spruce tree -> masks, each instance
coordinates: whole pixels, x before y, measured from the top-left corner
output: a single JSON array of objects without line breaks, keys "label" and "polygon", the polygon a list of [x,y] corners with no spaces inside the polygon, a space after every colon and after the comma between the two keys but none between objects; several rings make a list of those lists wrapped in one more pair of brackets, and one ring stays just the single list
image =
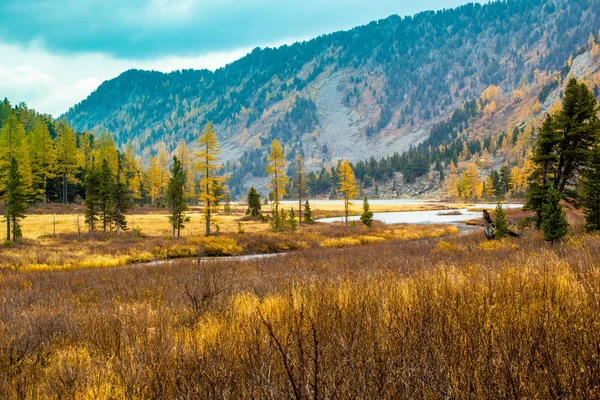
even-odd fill
[{"label": "spruce tree", "polygon": [[500,202],[498,202],[495,210],[495,214],[496,218],[494,222],[495,232],[495,239],[501,239],[507,237],[509,234],[508,228],[508,224],[506,218],[506,214]]},{"label": "spruce tree", "polygon": [[261,202],[260,200],[261,196],[254,187],[251,187],[249,191],[247,196],[248,208],[245,215],[255,218],[261,216]]},{"label": "spruce tree", "polygon": [[103,159],[102,164],[98,172],[98,187],[99,209],[102,214],[103,231],[106,232],[110,226],[114,216],[115,196],[115,182],[112,170],[107,159]]},{"label": "spruce tree", "polygon": [[368,227],[371,228],[373,224],[373,213],[370,209],[367,196],[364,196],[363,203],[363,213],[362,213],[360,218],[363,224]]},{"label": "spruce tree", "polygon": [[120,153],[119,156],[117,166],[117,173],[114,190],[114,212],[113,219],[115,223],[117,235],[119,235],[122,230],[127,231],[127,224],[125,216],[131,204],[131,195],[128,183],[124,177],[123,164],[123,157]]},{"label": "spruce tree", "polygon": [[174,157],[171,169],[171,176],[168,182],[166,196],[167,201],[170,211],[169,221],[171,222],[172,228],[172,239],[179,238],[181,230],[185,227],[185,223],[189,221],[189,218],[184,214],[188,209],[185,193],[185,189],[187,176],[186,172],[182,167],[181,163],[176,156]]},{"label": "spruce tree", "polygon": [[544,240],[552,243],[553,244],[563,238],[568,232],[568,223],[566,219],[566,214],[561,205],[561,195],[553,186],[549,188],[544,206],[541,228],[544,234]]},{"label": "spruce tree", "polygon": [[586,173],[584,185],[584,197],[583,202],[584,208],[584,212],[586,216],[586,222],[585,226],[587,231],[592,232],[600,231],[600,146],[596,146],[592,153],[589,162],[589,169]]},{"label": "spruce tree", "polygon": [[19,219],[25,218],[25,214],[29,206],[28,201],[27,188],[24,184],[23,177],[19,169],[16,159],[11,156],[9,163],[5,189],[6,191],[6,217],[9,222],[7,232],[7,241],[10,241],[12,232],[12,241],[16,242],[23,236],[19,225]]},{"label": "spruce tree", "polygon": [[89,233],[93,233],[95,229],[95,226],[99,219],[98,214],[100,211],[100,204],[101,202],[99,190],[100,186],[99,177],[99,171],[94,166],[94,162],[92,161],[91,165],[87,172],[85,179],[84,186],[86,190],[86,198],[84,202],[85,206],[85,222],[88,226]]},{"label": "spruce tree", "polygon": [[307,199],[304,204],[303,221],[306,224],[310,224],[314,223],[314,220],[312,216],[312,213],[309,202]]},{"label": "spruce tree", "polygon": [[295,212],[293,208],[291,208],[289,213],[288,224],[288,225],[290,232],[294,233],[297,230],[298,226],[298,221],[296,217]]}]

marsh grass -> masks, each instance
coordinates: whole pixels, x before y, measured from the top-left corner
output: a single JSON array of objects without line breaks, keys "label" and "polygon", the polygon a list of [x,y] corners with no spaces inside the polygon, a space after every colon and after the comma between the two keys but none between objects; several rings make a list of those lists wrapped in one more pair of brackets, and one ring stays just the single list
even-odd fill
[{"label": "marsh grass", "polygon": [[0,279],[0,393],[6,398],[313,398],[597,398],[600,387],[600,335],[600,236],[577,235],[553,247],[545,244],[535,232],[517,241],[505,241],[488,248],[480,234],[407,242],[385,242],[343,249],[309,249],[279,259],[195,264],[184,260],[164,266],[149,266],[112,270],[79,270],[64,272],[1,272]]}]

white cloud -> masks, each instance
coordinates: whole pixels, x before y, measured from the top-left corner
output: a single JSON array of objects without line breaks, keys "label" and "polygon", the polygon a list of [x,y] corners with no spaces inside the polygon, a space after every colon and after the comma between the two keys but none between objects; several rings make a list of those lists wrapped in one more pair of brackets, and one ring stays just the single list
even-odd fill
[{"label": "white cloud", "polygon": [[84,99],[98,87],[103,81],[114,78],[124,71],[132,68],[168,72],[180,69],[217,69],[247,54],[250,48],[208,54],[191,57],[166,57],[153,60],[128,60],[118,59],[102,54],[66,55],[53,55],[36,45],[24,48],[0,43],[0,98],[7,97],[13,104],[24,102],[39,112],[51,114],[56,117],[67,111],[70,107]]}]

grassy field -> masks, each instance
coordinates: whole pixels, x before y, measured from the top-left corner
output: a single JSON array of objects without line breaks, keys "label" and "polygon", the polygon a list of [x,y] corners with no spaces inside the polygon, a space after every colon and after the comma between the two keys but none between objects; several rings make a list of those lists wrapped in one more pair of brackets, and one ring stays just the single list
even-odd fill
[{"label": "grassy field", "polygon": [[387,241],[346,248],[313,247],[279,258],[243,262],[223,261],[198,264],[184,260],[165,265],[112,269],[80,269],[62,272],[21,271],[5,270],[0,273],[0,392],[3,398],[98,399],[203,398],[597,398],[600,384],[600,237],[575,233],[566,241],[553,247],[544,243],[537,232],[528,230],[522,239],[497,242],[484,241],[480,233],[414,241]]},{"label": "grassy field", "polygon": [[[210,256],[230,256],[286,252],[321,247],[336,248],[366,245],[388,241],[406,241],[455,235],[459,233],[455,227],[439,226],[428,226],[384,225],[377,222],[371,230],[359,224],[346,230],[339,224],[317,224],[305,227],[300,233],[271,232],[269,223],[258,220],[245,220],[242,206],[234,206],[231,215],[217,214],[213,228],[214,237],[204,238],[204,222],[200,211],[193,209],[188,215],[191,220],[182,232],[182,239],[172,240],[169,222],[164,210],[140,209],[128,216],[129,231],[117,237],[114,232],[89,234],[83,223],[82,209],[68,209],[53,207],[52,214],[34,213],[23,220],[22,227],[25,239],[17,245],[0,247],[0,268],[24,271],[45,271],[121,267],[129,264],[181,258],[195,257],[199,254]],[[340,212],[339,208],[333,212]]]}]

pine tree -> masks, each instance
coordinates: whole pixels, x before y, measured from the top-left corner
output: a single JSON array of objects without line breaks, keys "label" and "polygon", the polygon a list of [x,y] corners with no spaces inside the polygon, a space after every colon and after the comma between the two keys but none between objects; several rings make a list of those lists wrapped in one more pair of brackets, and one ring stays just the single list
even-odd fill
[{"label": "pine tree", "polygon": [[121,230],[127,231],[127,222],[125,216],[131,204],[131,195],[124,171],[123,162],[124,164],[124,158],[120,153],[117,166],[117,173],[114,190],[114,214],[113,219],[115,223],[117,235],[120,235]]},{"label": "pine tree", "polygon": [[544,207],[541,228],[544,234],[544,240],[554,244],[565,236],[568,232],[569,225],[566,219],[566,214],[560,203],[561,199],[560,193],[552,186],[547,190],[548,191]]},{"label": "pine tree", "polygon": [[288,225],[290,232],[294,233],[297,230],[298,226],[298,221],[295,215],[295,212],[293,208],[291,208],[289,213],[288,224]]},{"label": "pine tree", "polygon": [[16,242],[23,236],[19,225],[19,219],[25,218],[25,214],[29,206],[28,200],[27,189],[24,183],[23,178],[18,166],[17,161],[14,157],[11,157],[9,163],[7,174],[5,190],[7,229],[7,241],[10,241],[12,232],[12,241]]},{"label": "pine tree", "polygon": [[255,189],[254,187],[251,187],[249,191],[247,196],[248,208],[245,215],[255,218],[261,216],[261,204],[260,200],[261,196]]},{"label": "pine tree", "polygon": [[102,214],[103,231],[107,233],[107,228],[109,228],[114,217],[115,195],[115,182],[112,170],[107,159],[103,159],[102,164],[98,172],[98,188],[99,210]]},{"label": "pine tree", "polygon": [[314,220],[312,216],[312,213],[309,202],[307,199],[304,205],[303,220],[303,222],[306,224],[310,224],[314,223]]},{"label": "pine tree", "polygon": [[584,208],[584,212],[586,216],[586,222],[585,226],[587,231],[592,232],[600,231],[600,146],[596,146],[592,153],[589,163],[589,170],[585,173],[584,190],[584,197],[583,202]]},{"label": "pine tree", "polygon": [[557,115],[557,120],[563,135],[560,148],[556,180],[556,189],[568,199],[577,199],[577,191],[569,189],[580,176],[590,158],[591,150],[598,143],[600,134],[600,121],[598,117],[599,110],[597,101],[585,83],[579,83],[573,77],[566,86],[563,108]]},{"label": "pine tree", "polygon": [[84,203],[86,208],[85,215],[85,222],[88,226],[89,233],[93,233],[95,229],[95,226],[99,219],[98,214],[100,211],[100,204],[101,202],[99,190],[100,186],[99,177],[99,172],[97,168],[95,168],[93,160],[92,161],[85,177],[84,186],[86,190],[86,197]]},{"label": "pine tree", "polygon": [[339,174],[340,180],[339,185],[338,192],[343,194],[344,199],[345,215],[345,226],[348,227],[348,219],[350,200],[356,196],[358,192],[357,184],[355,176],[352,168],[348,160],[344,160],[340,165],[340,170]]},{"label": "pine tree", "polygon": [[363,213],[362,213],[360,218],[363,224],[368,227],[371,228],[373,224],[373,213],[370,209],[367,196],[364,196],[363,203]]},{"label": "pine tree", "polygon": [[217,137],[212,128],[211,124],[207,123],[204,132],[197,140],[197,148],[195,169],[200,175],[200,200],[204,203],[205,231],[206,236],[210,236],[211,217],[211,213],[220,199],[218,193],[215,189],[215,185],[222,186],[225,181],[225,177],[218,176],[218,171],[222,168],[218,161],[220,150]]},{"label": "pine tree", "polygon": [[185,213],[188,209],[185,193],[185,187],[187,176],[186,172],[183,168],[178,158],[174,156],[171,171],[171,176],[168,183],[166,195],[167,203],[170,209],[170,213],[169,220],[172,226],[172,239],[179,238],[181,230],[185,227],[184,224],[189,221],[189,218],[185,216]]},{"label": "pine tree", "polygon": [[555,118],[550,114],[545,120],[539,132],[539,136],[536,142],[531,160],[534,166],[534,168],[528,179],[529,183],[526,194],[527,202],[524,209],[535,212],[537,217],[537,223],[538,230],[541,226],[544,203],[546,199],[549,187],[554,184],[557,172],[558,154],[558,149],[561,140],[561,136],[559,128]]},{"label": "pine tree", "polygon": [[[267,187],[270,189],[273,196],[273,203],[276,215],[279,213],[279,201],[287,194],[285,188],[288,182],[288,179],[285,173],[285,168],[287,167],[283,150],[277,139],[274,139],[271,144],[266,171],[271,178],[271,182]],[[276,229],[280,227],[277,225]]]},{"label": "pine tree", "polygon": [[498,202],[495,211],[495,216],[496,218],[494,222],[495,234],[495,239],[501,239],[506,237],[509,235],[508,228],[508,224],[506,218],[506,214],[500,202]]}]

